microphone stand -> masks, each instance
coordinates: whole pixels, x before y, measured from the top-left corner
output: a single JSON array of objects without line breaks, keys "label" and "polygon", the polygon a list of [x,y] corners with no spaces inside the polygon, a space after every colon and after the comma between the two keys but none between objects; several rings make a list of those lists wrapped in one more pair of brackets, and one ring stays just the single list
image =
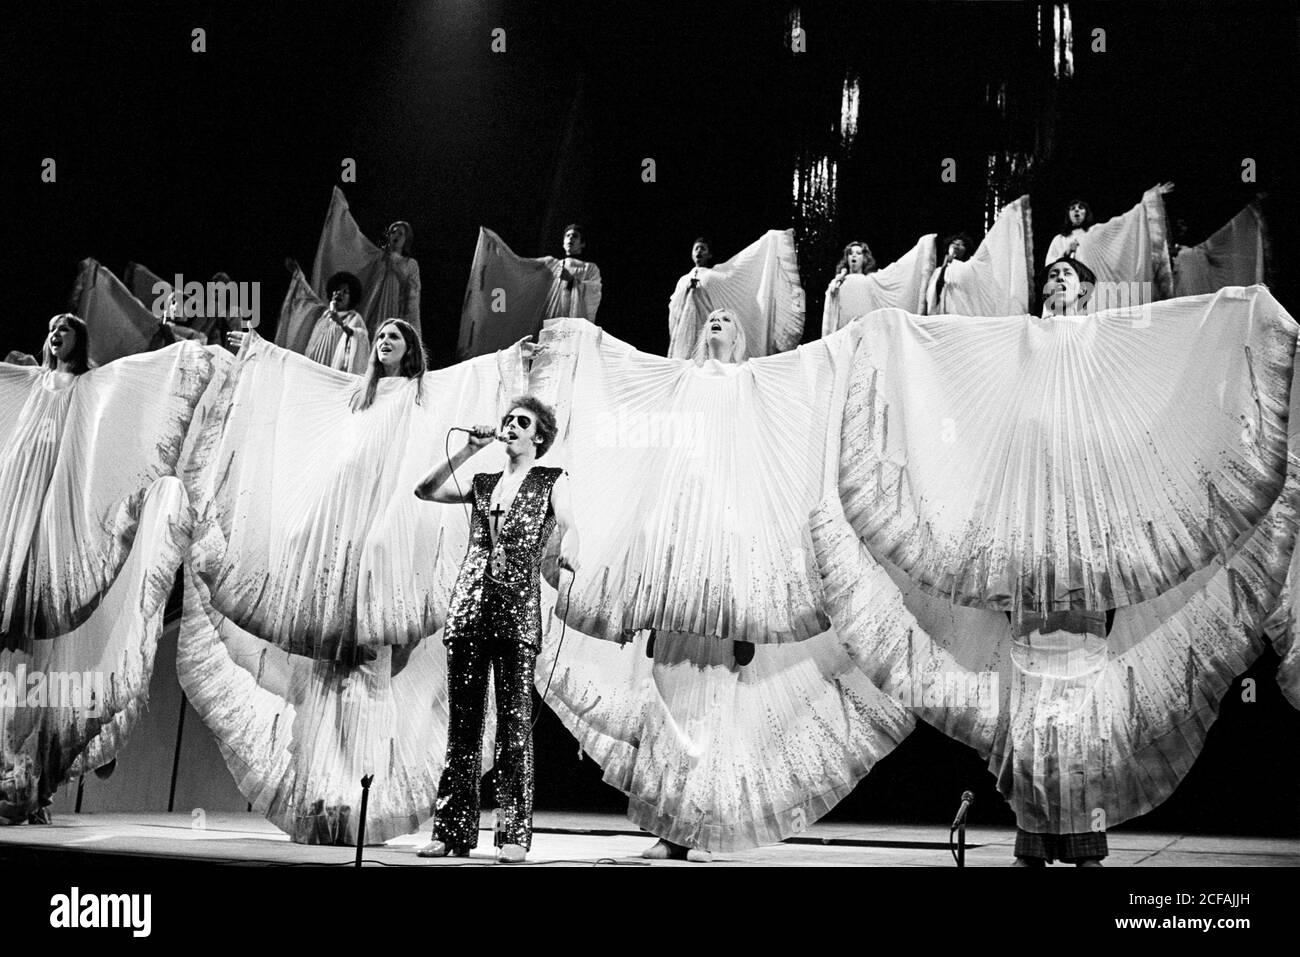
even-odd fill
[{"label": "microphone stand", "polygon": [[363,851],[365,843],[365,829],[368,801],[369,788],[373,780],[373,775],[366,775],[361,779],[362,793],[358,825],[356,855],[354,866],[358,868],[362,866]]},{"label": "microphone stand", "polygon": [[965,846],[966,820],[969,808],[973,802],[974,796],[971,791],[965,791],[962,795],[959,809],[950,830],[949,841],[951,850],[953,834],[956,833],[957,841],[954,855],[958,868],[965,868]]}]

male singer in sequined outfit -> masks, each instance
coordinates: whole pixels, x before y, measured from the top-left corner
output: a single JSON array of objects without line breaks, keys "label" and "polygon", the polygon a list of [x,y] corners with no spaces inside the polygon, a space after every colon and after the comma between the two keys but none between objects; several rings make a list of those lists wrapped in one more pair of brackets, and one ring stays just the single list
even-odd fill
[{"label": "male singer in sequined outfit", "polygon": [[[542,553],[554,528],[560,530],[560,567],[576,572],[578,535],[570,511],[568,483],[562,470],[533,464],[552,444],[557,428],[550,408],[532,396],[516,399],[497,430],[485,425],[472,430],[465,446],[449,462],[434,469],[417,488],[416,495],[435,502],[471,504],[470,543],[454,589],[444,634],[447,647],[450,719],[446,763],[439,786],[433,840],[419,853],[424,857],[463,856],[478,844],[481,754],[489,671],[493,673],[497,711],[496,790],[501,822],[499,861],[522,862],[531,842],[533,789],[532,712],[533,671],[541,639],[539,571]],[[475,474],[463,494],[451,481],[455,469],[495,438],[505,445],[509,463],[503,472]]]}]

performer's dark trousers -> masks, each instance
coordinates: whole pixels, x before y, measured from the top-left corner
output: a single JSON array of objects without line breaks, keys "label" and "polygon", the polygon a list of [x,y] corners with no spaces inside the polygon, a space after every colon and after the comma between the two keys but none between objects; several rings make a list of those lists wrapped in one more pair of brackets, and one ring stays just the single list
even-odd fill
[{"label": "performer's dark trousers", "polygon": [[489,584],[484,590],[481,619],[477,627],[467,629],[447,646],[450,716],[446,764],[440,781],[435,818],[434,837],[453,847],[473,848],[478,842],[482,742],[487,701],[489,669],[495,682],[497,723],[495,761],[496,794],[502,828],[499,842],[531,847],[534,780],[533,747],[531,734],[533,677],[537,651],[518,640],[515,623],[507,621],[504,606]]}]

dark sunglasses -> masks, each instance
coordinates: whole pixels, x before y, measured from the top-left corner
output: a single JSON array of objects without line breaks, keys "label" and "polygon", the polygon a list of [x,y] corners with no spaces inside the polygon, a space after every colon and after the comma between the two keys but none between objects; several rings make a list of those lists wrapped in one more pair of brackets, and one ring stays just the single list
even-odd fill
[{"label": "dark sunglasses", "polygon": [[526,414],[516,415],[512,413],[504,416],[501,423],[503,429],[509,426],[513,420],[518,423],[519,428],[526,430],[532,425],[532,418]]}]

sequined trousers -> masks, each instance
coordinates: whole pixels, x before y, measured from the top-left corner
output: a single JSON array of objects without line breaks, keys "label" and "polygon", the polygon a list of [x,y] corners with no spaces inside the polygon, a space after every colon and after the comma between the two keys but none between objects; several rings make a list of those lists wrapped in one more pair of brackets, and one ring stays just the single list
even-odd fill
[{"label": "sequined trousers", "polygon": [[497,842],[531,847],[534,785],[534,757],[531,731],[533,679],[537,650],[518,640],[519,628],[511,616],[526,612],[516,590],[497,585],[489,577],[484,587],[482,612],[472,628],[447,646],[450,715],[446,763],[440,781],[435,814],[434,837],[453,847],[472,848],[477,846],[480,817],[480,782],[483,732],[487,703],[489,669],[493,678],[496,697],[497,731],[494,774],[500,823]]}]

